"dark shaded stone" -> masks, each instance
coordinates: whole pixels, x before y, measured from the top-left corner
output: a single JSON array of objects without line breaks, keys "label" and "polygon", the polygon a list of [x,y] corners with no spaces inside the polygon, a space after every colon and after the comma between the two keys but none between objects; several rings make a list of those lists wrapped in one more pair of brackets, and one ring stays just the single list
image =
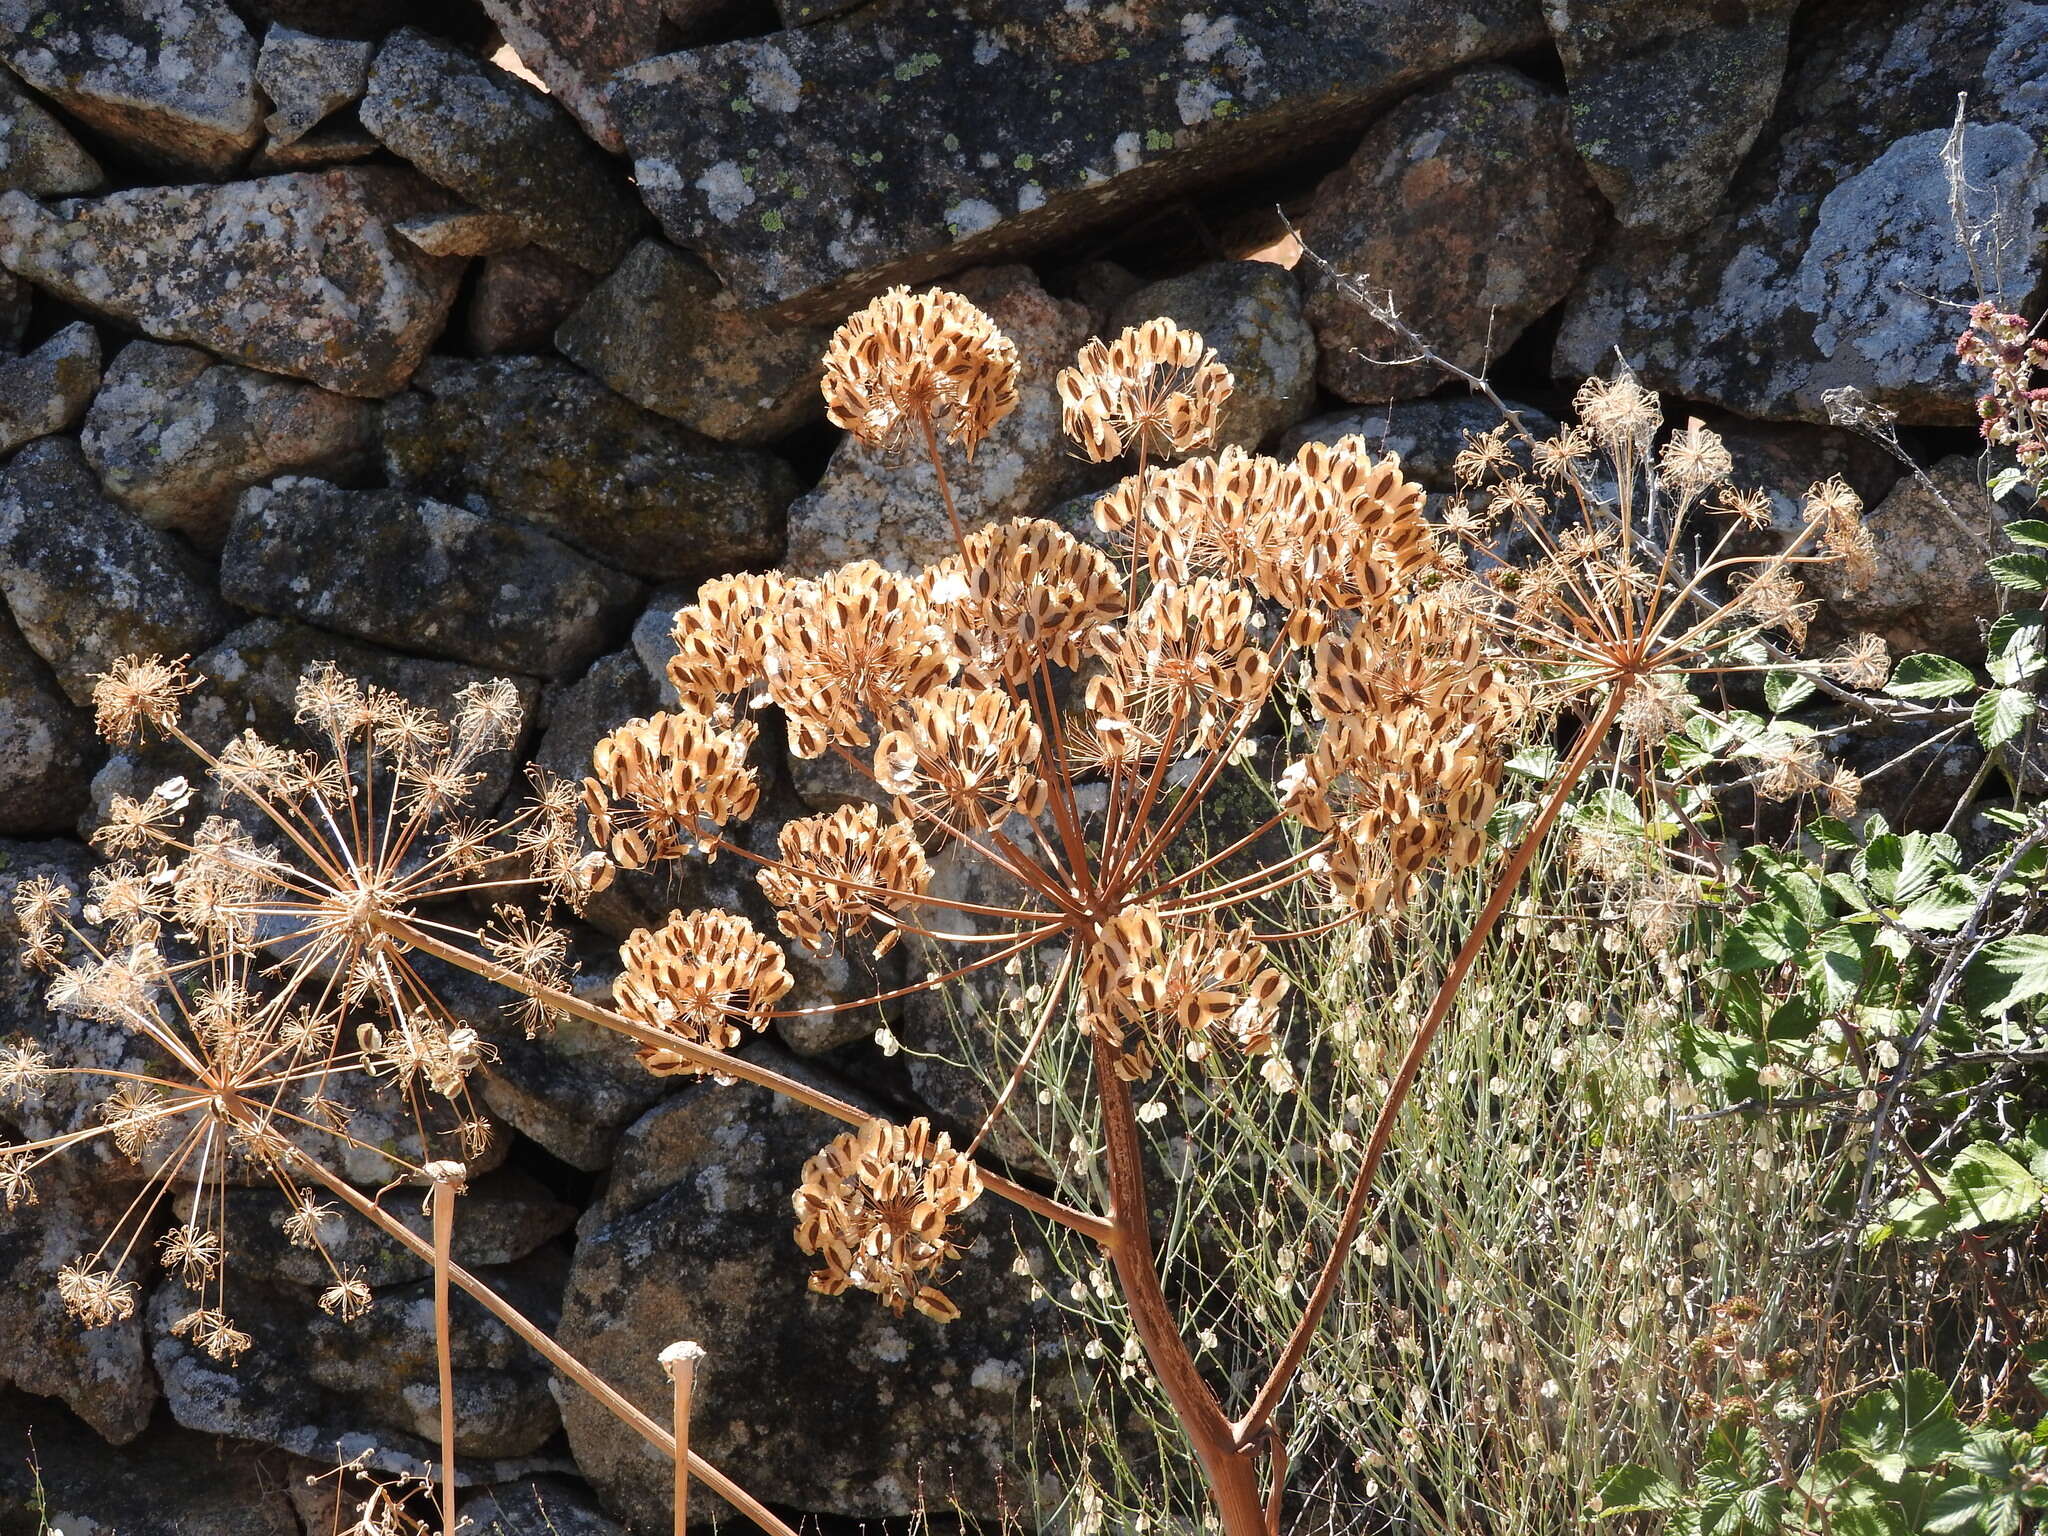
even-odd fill
[{"label": "dark shaded stone", "polygon": [[1864,630],[1884,636],[1894,656],[1928,651],[1968,662],[1983,656],[1985,629],[2004,605],[2001,592],[1985,567],[1988,556],[2006,548],[1996,529],[2004,522],[1983,488],[1975,460],[1957,454],[1935,463],[1927,473],[1933,489],[1912,475],[1899,479],[1888,495],[1865,511],[1875,548],[1876,571],[1866,586],[1846,588],[1838,571],[1822,568],[1811,579],[1814,595],[1824,598],[1826,622],[1815,626],[1816,643]]},{"label": "dark shaded stone", "polygon": [[288,476],[245,493],[223,549],[223,594],[245,609],[301,620],[365,640],[479,665],[555,676],[586,664],[639,605],[639,584],[585,558],[537,529],[399,491],[348,491],[316,479]]},{"label": "dark shaded stone", "polygon": [[75,822],[86,802],[86,787],[102,753],[89,716],[62,693],[45,662],[30,649],[10,618],[0,614],[0,836],[21,836],[60,832]]},{"label": "dark shaded stone", "polygon": [[774,325],[745,312],[702,263],[656,239],[642,241],[561,326],[553,338],[559,351],[634,402],[722,441],[766,443],[823,414],[819,386],[820,362],[830,334],[827,328]]},{"label": "dark shaded stone", "polygon": [[[455,295],[462,261],[430,256],[390,233],[391,220],[449,205],[448,195],[401,167],[375,167],[280,175],[219,186],[152,187],[44,206],[16,191],[0,198],[0,264],[64,299],[166,340],[192,342],[232,360],[306,379],[346,394],[377,397],[400,387],[439,331]],[[178,252],[176,266],[166,269],[163,252]]]},{"label": "dark shaded stone", "polygon": [[[1312,253],[1375,290],[1390,290],[1397,313],[1446,359],[1477,373],[1509,347],[1526,326],[1565,297],[1599,232],[1601,215],[1596,194],[1570,147],[1564,100],[1512,70],[1484,69],[1458,76],[1436,92],[1409,98],[1371,129],[1348,164],[1322,182],[1301,225],[1301,239]],[[1322,350],[1320,376],[1324,387],[1347,399],[1372,403],[1433,393],[1445,380],[1435,367],[1377,362],[1406,357],[1414,350],[1317,269],[1304,266],[1310,284],[1306,312]]]},{"label": "dark shaded stone", "polygon": [[981,0],[937,12],[918,0],[888,0],[819,26],[662,56],[619,71],[611,99],[643,195],[672,241],[698,251],[742,300],[835,319],[856,295],[1022,254],[1284,157],[1312,138],[1338,139],[1430,76],[1536,44],[1544,35],[1535,0],[1392,0],[1375,6],[1323,0],[1209,18],[1152,6],[1101,14],[1054,0]]},{"label": "dark shaded stone", "polygon": [[1961,90],[1970,100],[1964,171],[1968,219],[1985,222],[1975,259],[1988,272],[1993,248],[2003,288],[2014,298],[2037,287],[2048,268],[2048,159],[2039,147],[2048,127],[2048,10],[1999,0],[1922,0],[1904,5],[1870,1],[1821,11],[1757,152],[1750,156],[1713,220],[1680,242],[1652,242],[1633,232],[1617,238],[1586,273],[1567,310],[1554,355],[1557,371],[1574,377],[1606,368],[1617,346],[1650,387],[1752,416],[1826,421],[1825,392],[1851,385],[1912,423],[1959,423],[1973,419],[1972,389],[1952,354],[1963,317],[1951,306],[1976,298],[1978,279],[1957,239],[1943,154]]},{"label": "dark shaded stone", "polygon": [[94,676],[126,654],[184,656],[205,646],[228,629],[229,617],[214,592],[209,575],[181,545],[106,498],[74,441],[48,437],[22,450],[0,474],[0,589],[26,642],[52,667],[65,693],[80,705],[89,703]]},{"label": "dark shaded stone", "polygon": [[102,169],[55,117],[45,110],[11,73],[0,71],[0,190],[20,190],[36,197],[69,196],[96,192],[106,181]]},{"label": "dark shaded stone", "polygon": [[220,362],[198,349],[136,340],[117,353],[86,417],[80,445],[108,494],[153,526],[182,532],[203,548],[219,547],[241,491],[286,471],[348,478],[360,473],[372,447],[375,419],[368,403],[274,374]]},{"label": "dark shaded stone", "polygon": [[74,116],[160,168],[219,176],[230,170],[258,139],[263,108],[255,80],[256,40],[224,0],[69,0],[54,9],[38,0],[0,0],[0,57],[28,83]]},{"label": "dark shaded stone", "polygon": [[393,34],[378,52],[359,111],[363,125],[393,151],[476,207],[515,218],[531,241],[593,272],[607,272],[622,258],[645,218],[613,162],[592,145],[560,106],[511,73],[410,27]]},{"label": "dark shaded stone", "polygon": [[590,291],[593,278],[580,268],[534,245],[526,245],[485,258],[472,292],[465,320],[465,334],[470,347],[480,354],[545,351],[556,329]]},{"label": "dark shaded stone", "polygon": [[101,380],[99,339],[89,324],[78,322],[64,328],[25,357],[0,361],[0,455],[10,454],[24,443],[68,428],[83,414]]},{"label": "dark shaded stone", "polygon": [[566,363],[544,358],[510,357],[476,361],[436,357],[420,370],[415,390],[386,407],[383,427],[385,460],[394,483],[455,503],[476,495],[502,516],[533,523],[598,559],[657,581],[773,564],[783,550],[783,510],[795,492],[794,478],[780,461],[762,454],[721,447],[608,391]]}]

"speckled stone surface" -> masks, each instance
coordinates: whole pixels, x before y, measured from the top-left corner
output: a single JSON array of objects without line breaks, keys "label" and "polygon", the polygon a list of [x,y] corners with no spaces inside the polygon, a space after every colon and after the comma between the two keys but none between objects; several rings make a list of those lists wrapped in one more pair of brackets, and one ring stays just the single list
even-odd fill
[{"label": "speckled stone surface", "polygon": [[103,170],[67,129],[28,92],[12,74],[0,69],[0,190],[20,190],[39,197],[77,195],[96,191],[105,181]]},{"label": "speckled stone surface", "polygon": [[1431,75],[1539,43],[1545,34],[1535,0],[1263,0],[1214,17],[1156,3],[1102,9],[1069,7],[1064,0],[982,0],[935,12],[920,0],[883,0],[850,15],[790,32],[662,56],[619,72],[612,101],[644,197],[673,241],[697,249],[744,302],[826,313],[852,293],[1011,257],[1232,174],[1277,161],[1308,138],[1341,135]]},{"label": "speckled stone surface", "polygon": [[0,361],[0,454],[10,453],[23,444],[69,427],[84,413],[101,381],[99,339],[91,326],[80,321],[62,329],[33,352],[21,358]]}]

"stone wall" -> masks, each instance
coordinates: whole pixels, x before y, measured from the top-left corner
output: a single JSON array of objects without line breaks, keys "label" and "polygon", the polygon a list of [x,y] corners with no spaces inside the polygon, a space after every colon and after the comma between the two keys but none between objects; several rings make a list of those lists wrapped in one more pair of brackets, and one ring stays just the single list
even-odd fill
[{"label": "stone wall", "polygon": [[[481,675],[514,676],[531,709],[524,756],[573,775],[608,725],[658,706],[667,616],[711,573],[869,557],[914,566],[944,547],[928,473],[835,442],[822,423],[815,364],[833,322],[884,284],[945,279],[992,313],[1021,349],[1026,399],[961,477],[963,501],[993,516],[1044,512],[1101,484],[1059,441],[1050,379],[1088,335],[1161,312],[1202,330],[1240,380],[1223,434],[1249,446],[1362,430],[1442,494],[1461,430],[1487,421],[1280,239],[1279,200],[1316,254],[1393,292],[1407,321],[1541,418],[1619,350],[1668,401],[1726,434],[1742,475],[1786,494],[1841,472],[1873,507],[1881,577],[1827,623],[1882,631],[1897,649],[1971,650],[1994,599],[1947,514],[1882,448],[1827,424],[1827,392],[1851,385],[1890,411],[1966,519],[1991,520],[1972,478],[1971,396],[1951,353],[1960,301],[1993,283],[2011,305],[2040,300],[2048,233],[2048,5],[1997,0],[1262,0],[1214,10],[1083,0],[477,0],[0,0],[0,893],[43,871],[81,885],[97,811],[181,767],[155,747],[109,751],[85,712],[93,673],[123,652],[188,653],[211,683],[193,726],[210,743],[250,726],[283,733],[296,672],[323,658],[432,703]],[[1018,1497],[1020,1415],[1061,1345],[1043,1294],[1006,1261],[970,1266],[952,1328],[808,1295],[785,1202],[820,1125],[752,1093],[655,1081],[608,1041],[569,1027],[540,1042],[505,1036],[483,1087],[502,1158],[463,1207],[460,1252],[620,1379],[655,1397],[654,1350],[677,1336],[707,1340],[697,1445],[761,1496],[808,1513],[899,1516],[929,1498],[987,1514]],[[230,1373],[171,1336],[162,1306],[81,1336],[59,1314],[50,1276],[134,1187],[102,1168],[50,1179],[42,1205],[0,1224],[0,1530],[23,1517],[22,1431],[31,1429],[65,1531],[286,1533],[330,1528],[302,1474],[372,1443],[389,1466],[429,1454],[435,1404],[422,1270],[396,1247],[356,1238],[377,1299],[353,1331],[328,1321],[266,1195],[245,1190],[248,1358]],[[665,1528],[662,1469],[483,1317],[458,1308],[462,1451],[481,1530]],[[941,1074],[900,1072],[853,1016],[750,1046],[879,1102],[973,1115],[976,1090]],[[597,989],[618,938],[667,904],[759,907],[742,874],[720,866],[667,888],[627,881],[594,908],[581,944]],[[53,1029],[0,932],[0,1036]],[[1969,94],[1959,199],[1980,235],[1975,263],[1956,241],[1947,146],[1959,90]],[[780,772],[763,825],[833,800],[832,783]],[[1894,815],[1946,802],[1936,787],[1884,785]],[[811,968],[807,995],[841,995],[867,978]],[[979,1237],[1002,1260],[1017,1240],[992,1220]]]}]

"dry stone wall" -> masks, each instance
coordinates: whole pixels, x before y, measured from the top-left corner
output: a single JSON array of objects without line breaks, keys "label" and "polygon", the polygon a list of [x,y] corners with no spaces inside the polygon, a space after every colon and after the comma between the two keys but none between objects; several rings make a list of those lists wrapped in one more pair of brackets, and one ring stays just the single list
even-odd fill
[{"label": "dry stone wall", "polygon": [[[926,471],[835,441],[822,424],[816,362],[832,323],[884,284],[945,279],[991,312],[1020,348],[1026,400],[955,483],[984,512],[1077,517],[1102,479],[1060,443],[1050,377],[1088,335],[1161,312],[1202,329],[1241,380],[1223,435],[1249,448],[1359,430],[1444,496],[1460,433],[1490,421],[1280,238],[1279,202],[1321,258],[1390,293],[1406,320],[1541,421],[1619,352],[1684,415],[1706,418],[1789,520],[1807,482],[1842,473],[1871,506],[1883,583],[1820,625],[1877,628],[1898,648],[1972,649],[1994,601],[1950,512],[1985,524],[1951,305],[1989,284],[2014,308],[2048,299],[2048,4],[2021,0],[1231,0],[1199,7],[1140,0],[0,0],[0,897],[39,873],[84,883],[84,835],[108,801],[181,770],[159,747],[100,744],[85,713],[93,673],[127,651],[188,655],[211,682],[191,721],[202,741],[288,729],[292,678],[324,658],[433,704],[481,676],[513,676],[531,713],[520,751],[488,764],[487,799],[514,792],[521,758],[573,775],[610,724],[659,706],[666,617],[713,573],[869,558],[915,567],[946,545]],[[1019,1497],[1025,1405],[1061,1365],[1060,1330],[1007,1225],[984,1219],[967,1320],[950,1328],[809,1294],[780,1203],[824,1127],[754,1094],[650,1079],[614,1043],[572,1026],[533,1042],[501,1028],[488,993],[453,976],[447,992],[501,1043],[481,1093],[500,1135],[461,1211],[460,1256],[650,1398],[656,1349],[677,1336],[713,1343],[698,1393],[704,1444],[738,1479],[796,1511],[898,1517],[934,1497],[988,1515]],[[134,1177],[111,1162],[51,1181],[41,1206],[0,1221],[0,1530],[26,1517],[22,1437],[32,1430],[62,1529],[284,1536],[329,1525],[305,1472],[370,1447],[392,1468],[429,1455],[436,1410],[421,1272],[400,1249],[359,1238],[375,1305],[353,1331],[328,1321],[264,1191],[244,1190],[250,1353],[227,1371],[170,1334],[164,1303],[82,1335],[60,1316],[50,1278]],[[457,1303],[456,1378],[472,1516],[523,1533],[665,1528],[663,1476],[629,1434],[571,1397],[485,1315]],[[886,1060],[862,1020],[829,1016],[749,1045],[857,1100],[971,1119],[976,1085]],[[596,996],[623,935],[683,903],[764,913],[745,873],[722,864],[663,881],[627,876],[595,903],[576,943]],[[0,918],[0,1032],[63,1041],[100,1027],[48,1016]],[[1866,439],[1827,425],[1827,392],[1849,384],[1895,414],[1901,443],[1935,468],[1924,484]],[[810,764],[774,769],[754,836],[857,791]],[[827,1002],[873,984],[843,961],[798,964],[799,997]],[[92,1112],[67,1101],[0,1109],[0,1134],[47,1134]],[[1913,786],[1883,786],[1895,819],[1917,814]],[[1976,264],[1954,239],[1957,214],[1981,235]],[[357,1134],[404,1140],[366,1106]],[[1950,150],[1959,91],[1970,131]]]}]

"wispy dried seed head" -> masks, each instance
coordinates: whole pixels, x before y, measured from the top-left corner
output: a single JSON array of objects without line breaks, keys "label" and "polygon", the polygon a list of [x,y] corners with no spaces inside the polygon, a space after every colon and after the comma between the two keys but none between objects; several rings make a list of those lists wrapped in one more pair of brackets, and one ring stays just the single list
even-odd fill
[{"label": "wispy dried seed head", "polygon": [[1881,688],[1890,676],[1890,660],[1888,647],[1884,638],[1873,633],[1861,633],[1845,642],[1820,664],[1829,677],[1847,686],[1859,688]]},{"label": "wispy dried seed head", "polygon": [[[614,984],[615,1002],[626,1017],[670,1032],[693,1044],[723,1051],[738,1044],[742,1022],[757,1031],[766,1027],[768,1012],[793,986],[781,947],[762,937],[744,917],[713,911],[672,914],[660,930],[637,929],[620,948],[624,971]],[[703,1070],[680,1055],[643,1046],[639,1057],[650,1070],[660,1074],[699,1074]]]},{"label": "wispy dried seed head", "polygon": [[183,657],[168,662],[155,655],[144,657],[129,655],[118,660],[108,671],[94,678],[92,697],[99,734],[112,743],[122,744],[133,740],[146,724],[163,730],[178,724],[181,697],[197,686],[198,680],[188,675]]},{"label": "wispy dried seed head", "polygon": [[70,1314],[84,1327],[91,1328],[125,1320],[133,1316],[139,1291],[135,1282],[119,1280],[113,1272],[89,1267],[86,1260],[68,1262],[59,1268],[56,1280],[60,1300]]},{"label": "wispy dried seed head", "polygon": [[879,1118],[834,1139],[804,1165],[801,1184],[791,1200],[797,1217],[795,1237],[801,1251],[818,1257],[822,1267],[811,1276],[811,1289],[836,1295],[851,1287],[870,1291],[898,1317],[910,1306],[942,1323],[960,1315],[957,1306],[932,1283],[939,1268],[960,1256],[964,1248],[951,1231],[951,1220],[978,1199],[983,1189],[975,1165],[952,1148],[947,1132],[934,1133],[922,1116],[901,1127]]},{"label": "wispy dried seed head", "polygon": [[1667,438],[1660,452],[1660,466],[1665,477],[1684,495],[1691,496],[1725,480],[1734,468],[1732,458],[1720,436],[1710,430],[1697,418],[1690,418],[1686,427]]},{"label": "wispy dried seed head", "polygon": [[331,1285],[322,1292],[318,1299],[318,1304],[322,1310],[344,1322],[353,1322],[368,1314],[372,1305],[372,1293],[361,1269],[351,1269],[340,1274]]},{"label": "wispy dried seed head", "polygon": [[1844,593],[1864,590],[1876,576],[1876,553],[1873,535],[1861,517],[1862,501],[1855,491],[1838,475],[1812,486],[1806,495],[1805,512],[1808,521],[1819,523],[1819,546],[1822,554],[1834,562],[1834,576]]},{"label": "wispy dried seed head", "polygon": [[1581,423],[1609,453],[1629,460],[1647,454],[1651,441],[1663,420],[1660,398],[1643,387],[1624,364],[1608,379],[1588,378],[1574,396],[1574,409]]},{"label": "wispy dried seed head", "polygon": [[970,460],[977,445],[1016,405],[1017,352],[988,316],[962,297],[936,287],[919,295],[897,286],[845,321],[834,335],[825,355],[822,385],[829,420],[868,446],[891,452],[929,426],[963,447]]},{"label": "wispy dried seed head", "polygon": [[1136,447],[1153,460],[1199,451],[1213,439],[1220,411],[1235,386],[1230,373],[1196,331],[1184,330],[1168,319],[1158,318],[1126,330],[1112,343],[1094,337],[1081,350],[1074,366],[1061,370],[1055,382],[1062,406],[1062,428],[1093,462],[1107,462]]},{"label": "wispy dried seed head", "polygon": [[215,1361],[233,1364],[252,1346],[253,1342],[249,1335],[236,1328],[224,1313],[216,1309],[201,1307],[171,1322],[170,1331],[175,1336],[185,1338]]}]

